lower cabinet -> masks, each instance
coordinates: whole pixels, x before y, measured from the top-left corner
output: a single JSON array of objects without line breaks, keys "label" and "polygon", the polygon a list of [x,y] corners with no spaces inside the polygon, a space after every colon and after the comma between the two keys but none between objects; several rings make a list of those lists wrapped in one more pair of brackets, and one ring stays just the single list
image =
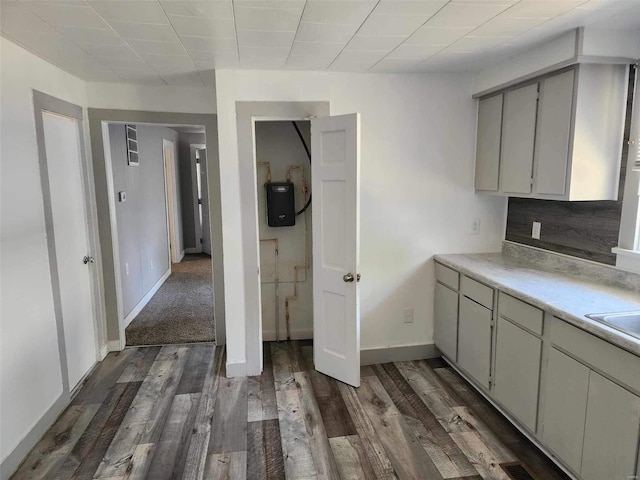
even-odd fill
[{"label": "lower cabinet", "polygon": [[458,365],[470,375],[481,385],[487,389],[490,388],[491,344],[491,333],[492,311],[485,307],[463,296],[460,296],[458,326]]},{"label": "lower cabinet", "polygon": [[528,428],[532,432],[536,432],[536,427],[538,408],[538,400],[541,360],[542,340],[500,316],[497,326],[494,394],[496,399]]},{"label": "lower cabinet", "polygon": [[452,361],[457,361],[458,319],[458,293],[437,281],[435,289],[434,330],[435,343],[442,353],[446,355]]},{"label": "lower cabinet", "polygon": [[543,412],[544,423],[542,431],[542,438],[544,443],[575,472],[580,472],[582,459],[582,441],[584,434],[585,420],[589,382],[589,368],[554,348],[550,348],[546,384],[546,393]]},{"label": "lower cabinet", "polygon": [[580,475],[585,480],[618,479],[627,479],[634,478],[635,468],[638,452],[638,441],[640,430],[640,398],[627,390],[595,372],[590,370],[581,470]]}]

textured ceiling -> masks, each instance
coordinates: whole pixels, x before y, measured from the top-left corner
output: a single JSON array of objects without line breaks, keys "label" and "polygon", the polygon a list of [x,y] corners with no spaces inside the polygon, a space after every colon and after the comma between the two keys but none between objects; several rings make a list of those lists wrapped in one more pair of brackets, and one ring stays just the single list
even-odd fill
[{"label": "textured ceiling", "polygon": [[1,34],[45,59],[85,80],[197,86],[213,84],[213,69],[220,68],[353,71],[364,72],[437,72],[472,71],[505,58],[542,41],[579,26],[625,29],[640,28],[640,0],[336,0],[56,0],[0,0]]}]

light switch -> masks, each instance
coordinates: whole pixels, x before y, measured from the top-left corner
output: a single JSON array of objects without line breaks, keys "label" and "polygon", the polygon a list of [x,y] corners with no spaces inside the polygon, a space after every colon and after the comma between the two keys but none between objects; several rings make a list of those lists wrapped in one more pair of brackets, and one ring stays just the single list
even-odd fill
[{"label": "light switch", "polygon": [[126,192],[122,191],[118,193],[118,197],[120,202],[125,202],[126,200]]}]

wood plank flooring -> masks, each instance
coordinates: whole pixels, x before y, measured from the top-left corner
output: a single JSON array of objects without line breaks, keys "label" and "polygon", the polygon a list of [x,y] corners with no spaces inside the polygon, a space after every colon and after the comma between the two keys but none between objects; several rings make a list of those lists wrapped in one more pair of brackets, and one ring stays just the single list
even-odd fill
[{"label": "wood plank flooring", "polygon": [[69,406],[25,460],[12,479],[150,479],[154,480],[253,479],[366,479],[454,479],[458,480],[509,479],[499,464],[521,461],[538,480],[564,480],[568,478],[447,365],[439,359],[362,367],[361,388],[353,388],[313,370],[311,341],[264,343],[264,371],[261,376],[225,379],[223,351],[210,344],[135,347],[107,355]]}]

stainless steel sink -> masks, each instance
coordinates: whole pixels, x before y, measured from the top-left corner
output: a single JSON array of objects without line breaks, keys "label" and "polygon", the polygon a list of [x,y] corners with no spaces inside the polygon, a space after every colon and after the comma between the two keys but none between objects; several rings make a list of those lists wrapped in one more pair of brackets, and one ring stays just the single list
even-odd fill
[{"label": "stainless steel sink", "polygon": [[589,318],[636,337],[640,339],[640,311],[634,311],[632,312],[609,313],[599,314],[593,314],[585,315]]}]

